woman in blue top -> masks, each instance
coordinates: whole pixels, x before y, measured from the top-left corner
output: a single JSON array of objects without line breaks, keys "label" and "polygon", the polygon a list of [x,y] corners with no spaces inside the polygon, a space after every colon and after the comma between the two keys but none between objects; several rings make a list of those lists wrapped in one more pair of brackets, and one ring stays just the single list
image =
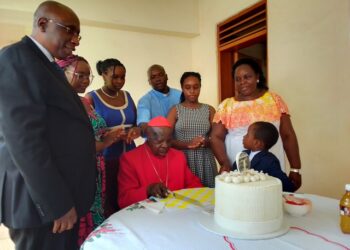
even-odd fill
[{"label": "woman in blue top", "polygon": [[106,59],[106,60],[98,62],[96,66],[98,74],[102,76],[104,81],[104,86],[97,90],[88,93],[87,97],[96,110],[105,120],[108,128],[120,127],[124,129],[124,133],[119,137],[119,141],[108,148],[104,151],[104,155],[106,163],[106,193],[105,216],[109,216],[118,210],[117,195],[117,175],[120,155],[125,152],[135,148],[135,144],[133,140],[140,136],[140,129],[134,125],[136,125],[136,108],[133,100],[128,92],[121,90],[125,83],[126,68],[118,59]]}]

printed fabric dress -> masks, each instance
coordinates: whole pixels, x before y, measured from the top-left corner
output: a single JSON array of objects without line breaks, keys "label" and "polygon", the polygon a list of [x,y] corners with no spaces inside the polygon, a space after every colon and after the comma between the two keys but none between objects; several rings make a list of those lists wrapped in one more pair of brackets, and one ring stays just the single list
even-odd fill
[{"label": "printed fabric dress", "polygon": [[[106,198],[104,207],[105,211],[105,217],[107,218],[111,215],[119,210],[118,202],[117,200],[118,194],[117,175],[119,167],[119,158],[123,153],[135,148],[136,146],[134,142],[128,144],[123,141],[119,141],[104,150],[103,154],[105,158],[106,166]],[[136,108],[132,98],[127,91],[120,91],[120,94],[124,96],[125,104],[119,107],[117,107],[110,105],[104,101],[97,91],[92,91],[90,94],[93,100],[95,110],[105,121],[109,130],[116,127],[129,128],[136,124]]]},{"label": "printed fabric dress", "polygon": [[[195,136],[203,136],[207,137],[209,132],[211,128],[210,117],[210,112],[209,105],[205,104],[201,104],[199,108],[195,109],[186,108],[181,103],[176,105],[177,116],[177,120],[175,124],[175,128],[174,135],[175,139],[182,141],[188,141],[192,140]],[[215,177],[217,173],[217,169],[215,159],[213,154],[209,146],[204,148],[190,149],[183,150],[187,158],[188,164],[192,172],[198,177],[199,177],[203,185],[207,187],[215,187]]]},{"label": "printed fabric dress", "polygon": [[[91,208],[89,212],[84,216],[80,219],[79,230],[79,235],[78,242],[79,246],[82,244],[89,234],[105,220],[104,214],[104,210],[103,205],[105,200],[106,184],[106,177],[104,155],[100,152],[96,154],[96,166],[97,170],[96,183],[96,189],[95,198]],[[102,137],[106,130],[106,124],[103,118],[92,108],[87,112],[92,126],[94,131],[95,139],[97,141],[102,141]],[[80,98],[86,107],[90,107],[89,102],[84,98]]]},{"label": "printed fabric dress", "polygon": [[[237,153],[244,150],[243,143],[243,137],[247,132],[249,125],[257,121],[263,121],[273,123],[279,132],[281,114],[285,114],[289,115],[288,107],[279,95],[266,91],[264,95],[256,99],[248,101],[238,101],[234,99],[234,97],[225,99],[219,106],[217,111],[214,117],[213,122],[217,123],[221,122],[228,131],[225,140],[226,151],[231,165],[235,162],[235,157]],[[279,160],[283,171],[285,171],[285,158],[283,146],[280,136],[277,142],[269,151],[273,153]]]}]

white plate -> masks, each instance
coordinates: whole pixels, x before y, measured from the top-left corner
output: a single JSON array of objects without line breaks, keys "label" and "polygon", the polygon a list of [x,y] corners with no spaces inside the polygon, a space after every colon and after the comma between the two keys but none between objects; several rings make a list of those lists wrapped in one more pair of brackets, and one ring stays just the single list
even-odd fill
[{"label": "white plate", "polygon": [[206,214],[202,213],[204,214],[198,214],[198,216],[199,224],[207,230],[211,232],[219,235],[231,237],[235,239],[246,239],[251,240],[266,239],[275,238],[281,236],[285,234],[289,231],[289,226],[284,219],[283,224],[282,222],[281,228],[274,232],[269,233],[260,235],[249,235],[236,232],[225,229],[216,224],[214,220],[214,216]]}]

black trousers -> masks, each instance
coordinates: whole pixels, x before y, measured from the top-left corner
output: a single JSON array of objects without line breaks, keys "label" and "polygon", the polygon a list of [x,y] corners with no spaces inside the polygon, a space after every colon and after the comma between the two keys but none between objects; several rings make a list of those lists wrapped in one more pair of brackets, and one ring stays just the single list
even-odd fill
[{"label": "black trousers", "polygon": [[104,207],[104,214],[105,218],[107,218],[114,213],[118,211],[119,211],[118,200],[118,189],[117,178],[119,167],[119,160],[120,159],[116,158],[115,159],[111,159],[105,160],[106,182],[106,195]]},{"label": "black trousers", "polygon": [[52,233],[53,223],[46,226],[35,228],[17,229],[13,229],[9,228],[10,239],[11,238],[15,245],[16,250],[78,250],[78,227],[79,223],[76,223],[72,230],[61,232],[63,233]]}]

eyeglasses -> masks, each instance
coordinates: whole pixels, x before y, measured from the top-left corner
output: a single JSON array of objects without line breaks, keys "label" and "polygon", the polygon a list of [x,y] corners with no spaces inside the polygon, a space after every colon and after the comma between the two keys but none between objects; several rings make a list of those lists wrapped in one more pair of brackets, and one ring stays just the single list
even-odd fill
[{"label": "eyeglasses", "polygon": [[90,74],[89,75],[87,74],[77,73],[79,72],[65,71],[72,74],[73,74],[75,78],[76,76],[77,80],[82,81],[86,79],[88,79],[90,83],[93,81],[94,77],[94,75]]},{"label": "eyeglasses", "polygon": [[76,37],[78,41],[80,41],[82,37],[80,36],[78,32],[74,27],[70,27],[62,24],[52,19],[48,19],[48,22],[54,23],[56,25],[61,28],[65,30],[67,34],[71,35]]}]

